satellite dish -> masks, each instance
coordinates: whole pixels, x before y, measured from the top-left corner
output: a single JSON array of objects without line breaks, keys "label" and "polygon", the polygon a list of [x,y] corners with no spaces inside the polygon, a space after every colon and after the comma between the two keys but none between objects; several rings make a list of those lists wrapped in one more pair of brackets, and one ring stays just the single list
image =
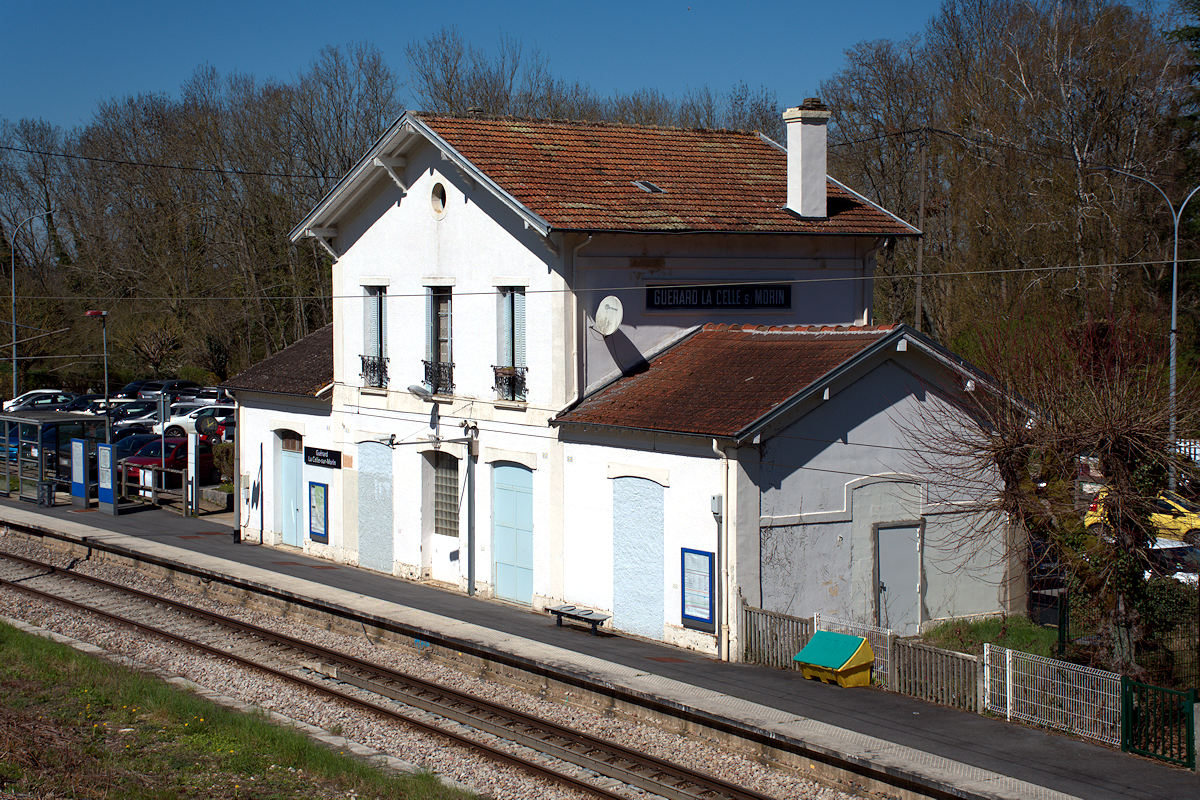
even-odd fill
[{"label": "satellite dish", "polygon": [[597,310],[593,328],[603,336],[607,337],[616,331],[623,319],[623,307],[621,301],[616,296],[608,295],[601,301]]}]

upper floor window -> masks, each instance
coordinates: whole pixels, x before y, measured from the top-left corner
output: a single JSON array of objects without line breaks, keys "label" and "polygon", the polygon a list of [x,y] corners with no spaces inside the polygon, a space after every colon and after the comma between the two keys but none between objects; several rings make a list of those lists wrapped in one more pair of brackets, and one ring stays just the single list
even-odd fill
[{"label": "upper floor window", "polygon": [[386,286],[364,286],[364,330],[361,377],[365,386],[386,387],[388,383],[386,349]]},{"label": "upper floor window", "polygon": [[497,360],[494,369],[495,388],[499,398],[507,400],[524,400],[526,395],[525,330],[525,289],[521,287],[499,287],[497,298]]},{"label": "upper floor window", "polygon": [[447,286],[432,286],[427,288],[426,341],[425,384],[433,394],[451,394],[454,387],[451,324],[452,320],[451,297],[451,288]]}]

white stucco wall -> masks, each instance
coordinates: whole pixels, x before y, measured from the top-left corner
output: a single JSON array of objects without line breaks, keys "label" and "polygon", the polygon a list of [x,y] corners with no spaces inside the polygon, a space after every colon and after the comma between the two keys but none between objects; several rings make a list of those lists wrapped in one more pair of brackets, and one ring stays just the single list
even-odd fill
[{"label": "white stucco wall", "polygon": [[[238,392],[238,440],[241,490],[239,515],[243,538],[277,545],[282,539],[280,501],[280,430],[290,430],[302,435],[304,447],[341,450],[340,432],[327,402],[300,397],[244,392]],[[347,542],[340,498],[344,492],[342,470],[304,464],[301,475],[302,499],[302,548],[311,554],[341,560],[352,560],[355,548],[353,542]],[[328,484],[328,544],[317,542],[309,538],[308,486],[310,481]]]},{"label": "white stucco wall", "polygon": [[[663,546],[662,583],[664,616],[662,640],[706,652],[716,652],[716,635],[683,627],[682,619],[681,552],[683,547],[717,554],[719,526],[712,513],[711,496],[722,494],[721,461],[713,454],[709,440],[684,441],[676,437],[641,437],[641,445],[632,437],[618,434],[590,435],[563,445],[565,530],[563,550],[564,601],[612,612],[614,606],[613,589],[613,480],[622,477],[644,478],[663,486]],[[623,621],[614,617],[613,626],[620,631]]]}]

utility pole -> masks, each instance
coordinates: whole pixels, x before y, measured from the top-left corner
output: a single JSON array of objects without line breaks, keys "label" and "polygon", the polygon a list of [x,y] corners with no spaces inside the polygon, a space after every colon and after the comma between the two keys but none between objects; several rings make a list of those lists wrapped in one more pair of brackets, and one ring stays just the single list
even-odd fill
[{"label": "utility pole", "polygon": [[1168,440],[1172,455],[1169,461],[1168,488],[1173,492],[1176,488],[1175,448],[1176,442],[1176,362],[1177,340],[1177,293],[1179,250],[1179,227],[1184,210],[1191,199],[1200,189],[1200,185],[1191,189],[1177,210],[1165,192],[1158,184],[1142,176],[1112,167],[1103,167],[1103,169],[1121,174],[1143,182],[1155,188],[1166,202],[1173,219],[1173,247],[1171,305],[1169,339],[1169,433]]}]

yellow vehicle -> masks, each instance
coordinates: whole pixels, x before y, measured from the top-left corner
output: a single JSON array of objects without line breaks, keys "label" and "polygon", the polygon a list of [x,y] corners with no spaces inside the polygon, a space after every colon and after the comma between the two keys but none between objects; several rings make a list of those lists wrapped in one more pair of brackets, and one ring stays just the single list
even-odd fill
[{"label": "yellow vehicle", "polygon": [[[1154,509],[1149,518],[1159,539],[1172,540],[1200,547],[1200,506],[1170,491],[1162,491],[1155,500]],[[1088,531],[1097,535],[1102,535],[1105,518],[1103,507],[1104,500],[1107,490],[1102,489],[1091,504],[1084,518],[1084,524]]]}]

